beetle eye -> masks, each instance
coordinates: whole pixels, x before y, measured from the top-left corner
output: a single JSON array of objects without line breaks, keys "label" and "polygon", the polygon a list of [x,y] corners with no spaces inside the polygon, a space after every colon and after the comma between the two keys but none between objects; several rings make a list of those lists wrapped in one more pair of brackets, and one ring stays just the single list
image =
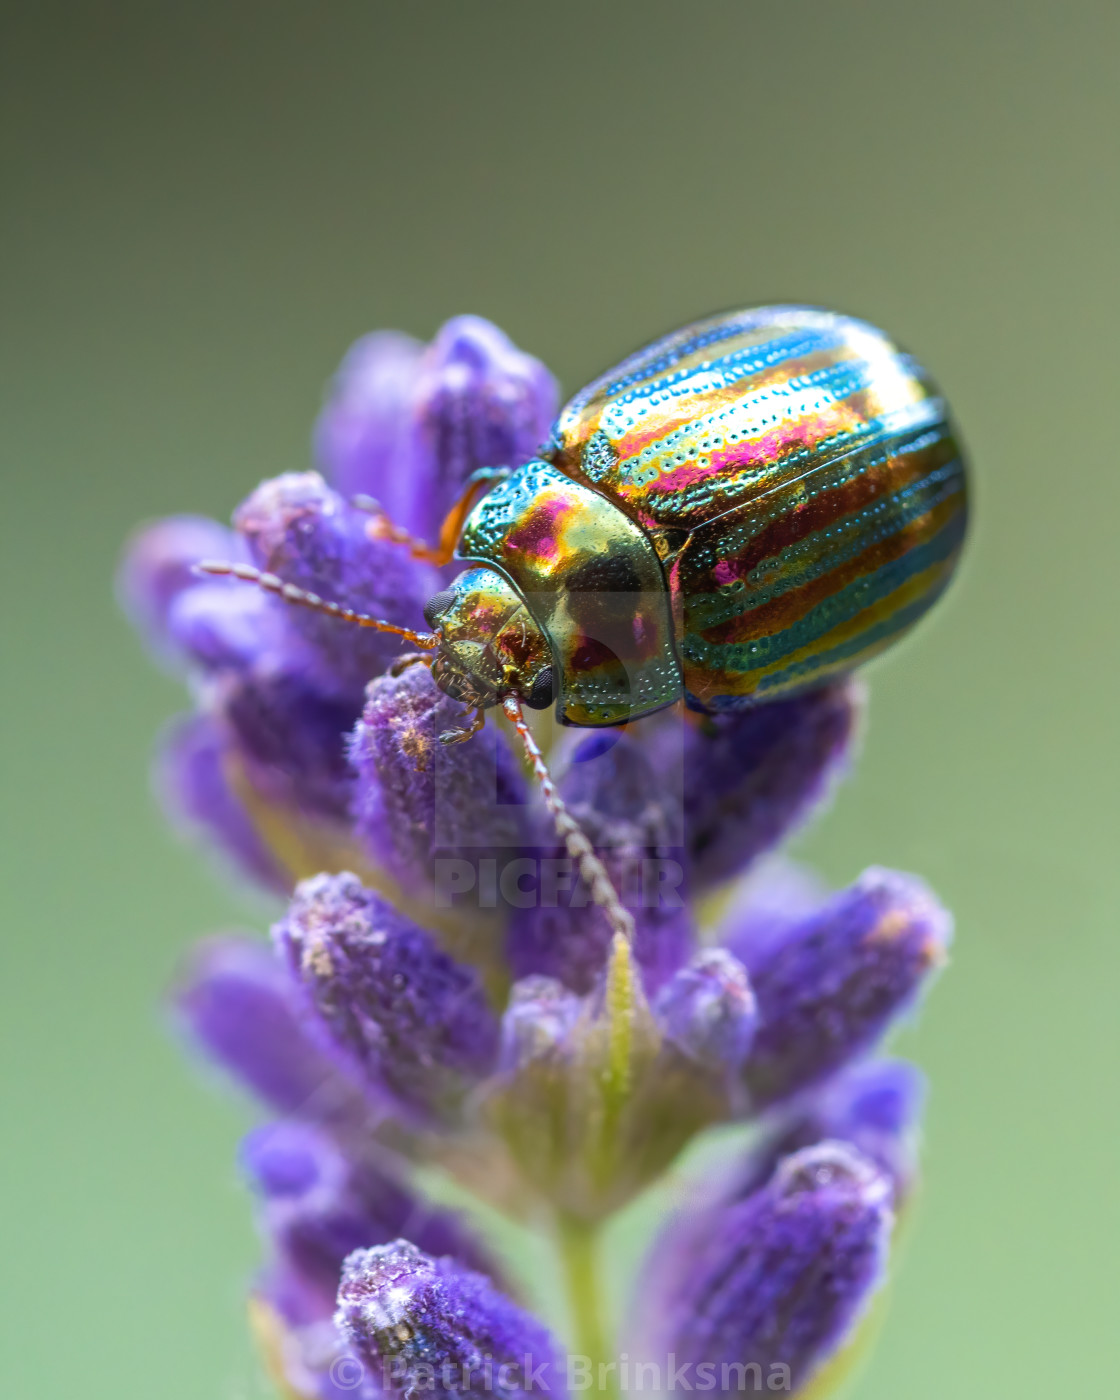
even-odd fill
[{"label": "beetle eye", "polygon": [[553,703],[554,692],[553,669],[550,665],[539,672],[535,679],[529,696],[525,703],[532,709],[546,709]]},{"label": "beetle eye", "polygon": [[456,598],[455,589],[449,588],[441,591],[428,600],[423,609],[423,616],[429,627],[434,628],[438,625],[438,619],[454,602]]}]

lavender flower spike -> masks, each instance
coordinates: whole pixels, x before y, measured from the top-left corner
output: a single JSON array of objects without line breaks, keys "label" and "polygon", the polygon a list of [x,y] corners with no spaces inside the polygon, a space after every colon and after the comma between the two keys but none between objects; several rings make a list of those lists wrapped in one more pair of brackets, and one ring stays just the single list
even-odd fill
[{"label": "lavender flower spike", "polygon": [[465,1091],[492,1069],[497,1057],[499,1030],[476,973],[451,959],[437,947],[432,938],[348,873],[316,876],[299,884],[286,916],[273,929],[274,944],[306,999],[314,1033],[345,1068],[361,1079],[376,1102],[388,1092],[403,1111],[419,1116],[454,1117]]},{"label": "lavender flower spike", "polygon": [[483,1276],[457,1266],[449,1259],[434,1259],[403,1239],[353,1254],[345,1261],[335,1324],[367,1369],[366,1381],[390,1394],[410,1395],[418,1391],[444,1396],[453,1395],[514,1397],[525,1394],[564,1394],[557,1344],[543,1325],[512,1303]]},{"label": "lavender flower spike", "polygon": [[839,893],[814,914],[775,931],[760,942],[736,936],[735,927],[725,931],[725,941],[746,965],[759,1006],[759,1030],[743,1072],[755,1108],[771,1105],[823,1080],[878,1043],[893,1022],[913,1004],[930,975],[944,960],[951,933],[951,918],[920,880],[890,871],[870,868],[852,888]]},{"label": "lavender flower spike", "polygon": [[723,1210],[666,1322],[659,1354],[671,1353],[689,1388],[706,1389],[725,1395],[746,1389],[796,1391],[843,1346],[882,1280],[892,1223],[890,1181],[870,1162],[844,1143],[827,1142],[785,1158],[768,1184],[744,1201]]},{"label": "lavender flower spike", "polygon": [[[433,550],[449,512],[541,452],[553,456],[557,387],[549,371],[488,322],[467,315],[448,320],[429,345],[393,331],[364,337],[344,359],[315,429],[315,470],[264,480],[235,512],[234,529],[186,516],[149,526],[131,542],[118,580],[122,603],[153,648],[189,684],[194,711],[164,740],[158,782],[175,819],[208,835],[251,880],[290,900],[267,946],[234,937],[204,943],[180,983],[174,1005],[195,1043],[278,1119],[247,1135],[241,1163],[254,1188],[265,1256],[249,1305],[269,1374],[289,1400],[416,1400],[426,1391],[513,1400],[580,1389],[716,1392],[798,1389],[840,1352],[880,1281],[891,1227],[912,1190],[920,1081],[909,1067],[868,1058],[945,956],[950,918],[917,879],[874,868],[837,896],[770,852],[825,796],[851,752],[863,685],[841,673],[809,692],[712,714],[675,706],[624,729],[569,728],[544,762],[519,714],[466,709],[436,685],[432,646],[447,644],[446,628],[419,634],[425,608],[450,581]],[[600,1270],[606,1222],[677,1164],[698,1135],[750,1127],[749,1145],[703,1180],[664,1231],[637,1288],[629,1350],[616,1352]],[[453,1213],[423,1206],[424,1191],[455,1186],[552,1235],[574,1336],[566,1367],[548,1330],[505,1295],[489,1257]],[[584,848],[557,812],[561,797],[628,915],[608,920],[570,853]],[[717,885],[742,874],[714,929],[701,927]],[[511,521],[495,527],[511,551],[528,546]],[[631,594],[638,643],[645,605]],[[495,618],[476,616],[479,647]]]}]

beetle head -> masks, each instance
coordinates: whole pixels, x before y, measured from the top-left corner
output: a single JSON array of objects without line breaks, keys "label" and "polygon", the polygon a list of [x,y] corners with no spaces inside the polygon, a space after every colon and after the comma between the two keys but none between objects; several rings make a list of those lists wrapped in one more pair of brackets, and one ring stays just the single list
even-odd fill
[{"label": "beetle head", "polygon": [[466,705],[481,709],[499,704],[507,695],[514,695],[531,708],[546,709],[554,699],[552,654],[550,644],[513,585],[493,568],[475,567],[460,574],[449,587],[433,597],[424,608],[424,617],[439,639],[431,674],[443,691]]}]

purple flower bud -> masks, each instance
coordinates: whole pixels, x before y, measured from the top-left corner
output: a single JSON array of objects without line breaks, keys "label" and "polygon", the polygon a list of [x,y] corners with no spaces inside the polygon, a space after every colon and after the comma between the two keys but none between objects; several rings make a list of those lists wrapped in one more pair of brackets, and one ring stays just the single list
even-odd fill
[{"label": "purple flower bud", "polygon": [[[495,725],[489,724],[468,743],[442,745],[439,735],[462,724],[463,707],[439,690],[426,666],[416,664],[396,676],[383,676],[368,687],[366,707],[352,739],[350,756],[358,776],[354,806],[357,828],[376,860],[414,894],[433,888],[449,903],[460,889],[473,902],[496,904],[499,870],[519,853],[526,839],[526,788],[521,773]],[[487,883],[495,892],[487,902]]]},{"label": "purple flower bud", "polygon": [[[687,959],[695,942],[692,918],[684,898],[679,793],[659,772],[640,743],[628,735],[610,735],[606,743],[600,734],[576,739],[570,763],[558,783],[567,806],[592,843],[635,922],[633,952],[651,994]],[[603,968],[613,933],[605,913],[595,906],[562,846],[545,847],[538,885],[528,908],[513,910],[509,926],[508,955],[516,977],[541,974],[557,978],[575,991],[589,992]]]},{"label": "purple flower bud", "polygon": [[784,1159],[767,1185],[742,1202],[722,1210],[664,1322],[661,1353],[671,1352],[692,1386],[728,1392],[746,1388],[796,1391],[844,1343],[882,1280],[892,1224],[889,1182],[875,1166],[843,1143],[824,1143]]},{"label": "purple flower bud", "polygon": [[[368,518],[328,487],[318,473],[287,474],[262,483],[235,513],[235,525],[247,542],[254,564],[305,590],[398,625],[422,625],[422,606],[437,588],[434,571],[412,559],[402,546],[368,537]],[[322,666],[322,680],[359,697],[361,688],[401,653],[400,639],[296,606],[290,608],[291,626],[313,646]]]},{"label": "purple flower bud", "polygon": [[743,1073],[756,1107],[772,1104],[818,1082],[872,1047],[900,1014],[911,1006],[932,971],[942,963],[951,934],[951,918],[917,878],[871,868],[853,886],[833,897],[815,913],[758,942],[737,937],[733,927],[724,941],[746,965],[759,1006],[759,1029]]},{"label": "purple flower bud", "polygon": [[796,923],[813,915],[832,893],[821,877],[808,867],[776,854],[761,859],[757,865],[731,886],[720,917],[720,929],[731,930],[737,948],[749,947],[756,950],[781,936]]},{"label": "purple flower bud", "polygon": [[539,1061],[554,1053],[560,1053],[584,1007],[584,1000],[555,979],[533,975],[514,984],[503,1018],[499,1070],[504,1073],[513,1073],[535,1061]]},{"label": "purple flower bud", "polygon": [[269,947],[244,938],[214,938],[195,948],[174,994],[174,1008],[192,1038],[209,1057],[277,1113],[314,1120],[344,1122],[367,1117],[358,1096],[305,1033],[289,979]]},{"label": "purple flower bud", "polygon": [[727,1199],[742,1199],[765,1184],[784,1156],[827,1140],[842,1141],[855,1147],[891,1179],[896,1207],[909,1194],[916,1172],[915,1134],[924,1096],[924,1080],[919,1070],[906,1062],[886,1060],[866,1063],[841,1074],[793,1112],[748,1159],[727,1194]]},{"label": "purple flower bud", "polygon": [[[917,1067],[904,1061],[881,1060],[855,1068],[832,1086],[815,1108],[818,1120],[826,1130],[821,1136],[848,1138],[859,1146],[859,1134],[878,1133],[897,1138],[912,1130],[919,1118],[924,1104],[926,1088],[924,1075]],[[866,1156],[876,1155],[861,1148]]]},{"label": "purple flower bud", "polygon": [[558,1346],[542,1323],[513,1304],[482,1275],[464,1269],[447,1259],[435,1259],[403,1240],[351,1254],[344,1266],[335,1324],[376,1381],[389,1393],[409,1394],[426,1391],[442,1396],[454,1394],[514,1396],[539,1392],[564,1394]]},{"label": "purple flower bud", "polygon": [[694,896],[736,874],[788,835],[817,805],[844,764],[850,748],[859,706],[859,683],[845,680],[791,699],[774,701],[739,713],[710,716],[684,727],[684,754],[678,758],[681,736],[676,722],[658,726],[646,736],[658,772],[666,766],[659,758],[664,749],[685,766],[684,820],[688,846],[690,889]]},{"label": "purple flower bud", "polygon": [[306,650],[298,637],[292,634],[287,607],[265,593],[245,585],[234,586],[229,579],[212,579],[181,590],[172,601],[167,613],[166,624],[169,640],[183,657],[204,672],[242,671],[269,659],[279,660]]},{"label": "purple flower bud", "polygon": [[360,1075],[375,1099],[387,1089],[400,1105],[421,1115],[453,1116],[465,1091],[494,1067],[498,1046],[498,1026],[475,972],[454,961],[438,948],[433,939],[348,873],[316,876],[299,884],[286,916],[272,930],[275,945],[306,998],[318,1036],[351,1072]]},{"label": "purple flower bud", "polygon": [[666,1037],[685,1053],[713,1071],[739,1071],[749,1053],[757,1025],[757,1009],[746,971],[741,962],[726,950],[716,948],[700,951],[663,986],[654,1001],[653,1010]]},{"label": "purple flower bud", "polygon": [[500,1078],[491,1082],[485,1102],[487,1121],[504,1139],[523,1182],[564,1214],[590,1223],[615,1212],[664,1170],[696,1132],[728,1117],[729,1082],[723,1065],[714,1068],[665,1038],[644,994],[641,975],[628,942],[620,935],[615,939],[606,971],[590,994],[580,998],[554,979],[534,975],[515,984],[504,1019]]},{"label": "purple flower bud", "polygon": [[224,676],[214,690],[213,700],[236,743],[237,753],[254,788],[268,800],[299,809],[303,814],[340,823],[348,820],[354,780],[347,756],[348,734],[359,713],[355,701],[322,691],[305,670],[258,667],[247,673]]},{"label": "purple flower bud", "polygon": [[344,499],[365,493],[379,500],[396,523],[410,529],[414,524],[410,511],[415,493],[415,473],[409,470],[412,403],[423,345],[416,339],[397,331],[380,331],[362,337],[347,352],[333,380],[313,433],[315,458]]},{"label": "purple flower bud", "polygon": [[464,315],[447,321],[421,359],[414,403],[414,449],[417,478],[424,483],[424,493],[417,493],[414,515],[420,535],[435,540],[443,517],[461,493],[468,477],[480,467],[517,467],[535,455],[547,437],[558,403],[556,381],[540,361],[518,349],[496,326],[481,317]]},{"label": "purple flower bud", "polygon": [[[200,583],[193,566],[201,559],[219,557],[241,562],[248,559],[244,544],[229,528],[205,517],[184,515],[166,518],[137,530],[126,546],[117,575],[117,593],[120,604],[150,647],[165,660],[181,662],[182,656],[176,641],[167,636],[168,613],[180,593]],[[228,581],[218,585],[223,589],[231,587]]]},{"label": "purple flower bud", "polygon": [[217,722],[204,715],[191,715],[176,720],[162,739],[156,767],[155,783],[159,797],[171,821],[190,835],[202,835],[245,877],[271,891],[286,894],[291,888],[290,878],[262,840],[239,798],[230,787],[226,759],[227,740]]},{"label": "purple flower bud", "polygon": [[290,1120],[264,1125],[245,1137],[240,1151],[242,1168],[261,1198],[261,1225],[273,1251],[269,1280],[262,1290],[288,1324],[301,1326],[333,1315],[344,1260],[351,1252],[405,1236],[430,1253],[451,1255],[465,1265],[492,1274],[492,1266],[481,1249],[450,1211],[428,1209],[372,1161],[351,1161],[325,1132],[309,1124]]},{"label": "purple flower bud", "polygon": [[332,1140],[315,1128],[298,1120],[281,1120],[253,1129],[242,1141],[239,1153],[240,1164],[246,1177],[262,1197],[271,1200],[288,1200],[305,1197],[326,1182],[333,1188],[340,1177],[343,1158]]},{"label": "purple flower bud", "polygon": [[341,495],[371,494],[396,524],[434,543],[446,514],[458,499],[470,474],[481,467],[518,466],[533,456],[545,439],[558,404],[555,381],[541,362],[519,350],[496,326],[476,316],[459,316],[446,323],[428,348],[398,332],[379,332],[359,340],[347,354],[335,378],[315,430],[315,455]]}]

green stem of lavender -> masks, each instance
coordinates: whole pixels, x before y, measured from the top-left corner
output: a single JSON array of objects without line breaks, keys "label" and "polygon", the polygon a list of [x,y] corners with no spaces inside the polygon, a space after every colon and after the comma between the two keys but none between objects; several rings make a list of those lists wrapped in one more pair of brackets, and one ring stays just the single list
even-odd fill
[{"label": "green stem of lavender", "polygon": [[[593,1368],[593,1391],[598,1390],[598,1370],[600,1363],[609,1360],[598,1258],[599,1226],[568,1216],[562,1218],[559,1225],[559,1244],[574,1334],[574,1342],[578,1352],[590,1358]],[[608,1384],[599,1391],[604,1395],[613,1394],[614,1387]]]}]

